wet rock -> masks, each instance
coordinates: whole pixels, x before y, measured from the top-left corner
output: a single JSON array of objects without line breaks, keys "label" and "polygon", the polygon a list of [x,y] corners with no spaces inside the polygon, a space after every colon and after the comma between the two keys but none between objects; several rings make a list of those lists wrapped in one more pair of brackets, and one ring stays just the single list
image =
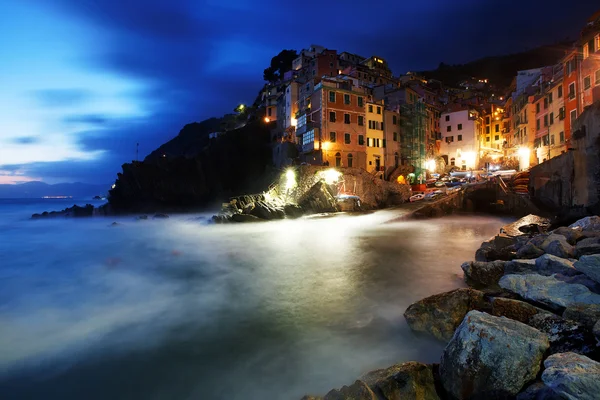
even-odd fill
[{"label": "wet rock", "polygon": [[546,306],[550,308],[561,312],[568,306],[579,303],[592,304],[600,304],[600,295],[591,292],[587,287],[580,284],[573,284],[564,282],[559,280],[554,276],[544,276],[536,274],[524,275],[510,274],[512,275],[506,275],[500,279],[499,284],[502,288],[517,294],[523,298]]},{"label": "wet rock", "polygon": [[335,212],[339,211],[335,195],[330,187],[324,181],[320,181],[315,184],[298,200],[298,204],[302,209],[311,211],[315,213]]},{"label": "wet rock", "polygon": [[504,266],[506,262],[504,261],[480,262],[477,261],[473,262],[466,262],[461,265],[461,267],[464,272],[466,282],[475,286],[484,287],[497,286],[499,280],[504,274]]},{"label": "wet rock", "polygon": [[595,340],[590,331],[576,322],[558,316],[550,313],[538,313],[530,318],[527,324],[545,333],[548,337],[550,345],[550,353],[559,353],[571,351],[575,351],[582,354],[588,354],[594,351],[595,344]]},{"label": "wet rock", "polygon": [[369,386],[374,393],[378,394],[385,400],[399,399],[432,400],[438,400],[432,366],[423,364],[418,362],[406,362],[408,363],[398,364],[388,368],[372,371],[359,378]]},{"label": "wet rock", "polygon": [[540,313],[547,313],[547,312],[528,303],[519,300],[497,297],[491,299],[491,314],[498,317],[504,316],[504,317],[528,324],[532,317]]},{"label": "wet rock", "polygon": [[593,305],[575,304],[566,308],[562,315],[566,319],[576,321],[585,327],[591,329],[598,320],[600,320],[600,305]]},{"label": "wet rock", "polygon": [[544,362],[545,369],[542,375],[542,380],[546,386],[562,398],[566,399],[589,400],[597,399],[600,392],[600,363],[596,362],[585,356],[571,352],[550,355]]},{"label": "wet rock", "polygon": [[569,224],[569,228],[575,228],[580,229],[583,231],[600,231],[600,216],[590,216],[581,219],[570,225]]},{"label": "wet rock", "polygon": [[564,400],[564,399],[555,394],[552,390],[545,386],[543,382],[539,381],[536,381],[516,396],[516,400]]},{"label": "wet rock", "polygon": [[465,317],[452,339],[445,349],[441,359],[440,374],[443,386],[450,395],[458,399],[481,398],[495,399],[515,396],[526,383],[534,379],[539,370],[543,354],[550,346],[545,334],[520,322],[505,318],[499,318],[477,311],[470,311]]},{"label": "wet rock", "polygon": [[578,272],[573,266],[573,262],[566,259],[555,256],[551,254],[545,254],[535,260],[535,271],[539,274],[549,276],[554,274],[559,273],[566,276],[572,276],[578,274]]},{"label": "wet rock", "polygon": [[538,257],[544,254],[543,250],[534,244],[528,241],[524,246],[520,247],[516,253],[515,257],[519,259],[533,259]]},{"label": "wet rock", "polygon": [[536,270],[536,259],[516,259],[505,263],[504,274],[525,274],[534,273]]},{"label": "wet rock", "polygon": [[541,248],[543,246],[542,245],[550,235],[551,234],[541,234],[535,236],[528,241],[528,243],[530,243],[537,247]]},{"label": "wet rock", "polygon": [[588,288],[592,293],[600,294],[600,284],[582,273],[572,276],[565,276],[558,274],[554,275],[555,278],[560,281],[571,284],[577,284],[582,285]]},{"label": "wet rock", "polygon": [[600,237],[593,237],[591,238],[585,238],[578,242],[575,247],[576,257],[580,257],[585,255],[600,254]]},{"label": "wet rock", "polygon": [[244,205],[242,209],[242,214],[248,215],[246,214],[251,214],[255,207],[255,206],[254,202],[249,202],[249,203]]},{"label": "wet rock", "polygon": [[575,229],[567,227],[560,227],[551,232],[554,234],[560,235],[564,236],[569,244],[574,245],[580,240],[583,236],[580,229]]},{"label": "wet rock", "polygon": [[528,226],[537,225],[542,231],[548,228],[549,224],[549,220],[547,218],[541,217],[531,214],[530,214],[514,222],[505,226],[501,230],[501,232],[509,236],[520,236],[522,233],[522,231],[518,229],[523,226]]},{"label": "wet rock", "polygon": [[304,210],[299,206],[295,204],[287,204],[284,206],[284,210],[286,217],[291,218],[296,218],[300,217],[304,214]]},{"label": "wet rock", "polygon": [[575,269],[581,272],[596,282],[600,282],[600,253],[595,255],[589,255],[583,256],[576,262],[574,264]]},{"label": "wet rock", "polygon": [[256,222],[265,221],[253,215],[247,214],[234,214],[230,217],[233,222],[245,223],[246,222]]},{"label": "wet rock", "polygon": [[476,251],[475,258],[476,261],[485,262],[501,260],[502,261],[508,261],[516,258],[516,253],[514,249],[515,248],[507,247],[501,249],[497,249],[493,247],[489,246],[484,246],[486,247],[481,247]]},{"label": "wet rock", "polygon": [[477,290],[462,288],[428,297],[410,305],[405,312],[404,316],[409,326],[413,331],[429,333],[441,341],[448,342],[452,337],[456,329],[461,323],[465,315],[472,310],[485,308],[486,304],[483,293]]},{"label": "wet rock", "polygon": [[367,384],[359,380],[350,386],[344,386],[340,389],[331,391],[325,395],[324,400],[378,400],[377,397],[367,385]]},{"label": "wet rock", "polygon": [[561,235],[552,234],[547,237],[541,245],[541,249],[550,254],[563,258],[573,258],[575,254],[575,250],[573,246],[570,245],[565,237]]},{"label": "wet rock", "polygon": [[592,332],[596,339],[598,344],[600,344],[600,319],[593,327]]},{"label": "wet rock", "polygon": [[158,213],[160,214],[155,214],[153,217],[153,219],[168,219],[169,217],[170,216],[166,214],[162,214]]}]

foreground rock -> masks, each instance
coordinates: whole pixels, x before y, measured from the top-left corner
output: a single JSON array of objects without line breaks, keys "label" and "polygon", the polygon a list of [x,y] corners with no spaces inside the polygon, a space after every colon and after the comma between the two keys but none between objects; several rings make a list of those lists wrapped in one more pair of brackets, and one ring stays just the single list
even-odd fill
[{"label": "foreground rock", "polygon": [[443,353],[440,368],[441,381],[446,391],[452,396],[458,399],[481,398],[496,399],[514,396],[530,381],[534,379],[539,370],[543,354],[550,346],[545,334],[522,323],[505,318],[499,318],[477,311],[471,311],[466,316]]},{"label": "foreground rock", "polygon": [[545,386],[558,396],[565,399],[589,400],[598,399],[600,394],[600,363],[596,362],[585,356],[570,352],[555,354],[547,358],[544,362],[545,369],[542,375],[542,380]]},{"label": "foreground rock", "polygon": [[581,219],[570,225],[569,224],[569,228],[577,229],[583,231],[600,231],[600,216],[590,216]]},{"label": "foreground rock", "polygon": [[482,262],[477,261],[473,262],[465,262],[460,266],[464,273],[466,282],[471,285],[477,288],[497,287],[499,279],[504,275],[505,265],[506,261],[500,261]]},{"label": "foreground rock", "polygon": [[470,310],[485,308],[484,294],[478,290],[470,289],[457,289],[452,291],[440,294],[434,295],[419,301],[409,306],[405,312],[404,316],[409,326],[413,331],[427,333],[431,334],[436,338],[445,342],[450,341],[456,329],[461,323],[464,317]]},{"label": "foreground rock", "polygon": [[596,282],[600,282],[600,255],[592,255],[582,256],[574,265],[575,269],[581,272]]},{"label": "foreground rock", "polygon": [[510,274],[501,278],[499,284],[502,288],[519,295],[525,299],[544,305],[554,310],[562,312],[565,308],[579,303],[586,304],[600,304],[600,295],[591,292],[588,287],[577,283],[568,283],[557,279],[556,276],[544,276],[535,274],[525,275]]},{"label": "foreground rock", "polygon": [[40,214],[33,214],[32,219],[48,218],[65,217],[90,217],[94,215],[94,211],[95,209],[93,205],[87,204],[86,206],[82,207],[75,205],[71,207],[66,208],[61,211],[44,212]]}]

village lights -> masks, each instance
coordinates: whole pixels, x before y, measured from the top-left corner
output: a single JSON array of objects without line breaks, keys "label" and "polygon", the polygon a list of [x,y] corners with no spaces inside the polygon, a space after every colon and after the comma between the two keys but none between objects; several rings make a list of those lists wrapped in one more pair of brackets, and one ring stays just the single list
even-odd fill
[{"label": "village lights", "polygon": [[286,189],[290,189],[294,188],[297,184],[295,171],[292,169],[288,169],[286,172]]},{"label": "village lights", "polygon": [[431,173],[435,172],[436,165],[435,160],[431,159],[430,159],[426,161],[426,166],[427,170]]},{"label": "village lights", "polygon": [[270,122],[270,118],[269,117],[265,117],[264,120],[267,124],[268,123]]},{"label": "village lights", "polygon": [[117,184],[113,184],[111,187],[111,189],[115,189],[116,185]]},{"label": "village lights", "polygon": [[297,125],[297,119],[292,117],[291,120],[291,125],[292,127],[296,127]]},{"label": "village lights", "polygon": [[326,151],[329,150],[330,144],[330,142],[328,141],[324,141],[326,142],[322,142],[322,149]]},{"label": "village lights", "polygon": [[517,152],[519,156],[519,167],[521,171],[528,169],[530,165],[530,149],[526,147],[520,147]]},{"label": "village lights", "polygon": [[476,153],[472,151],[468,151],[463,153],[463,157],[462,158],[464,159],[467,166],[467,168],[474,168],[475,166],[476,157]]},{"label": "village lights", "polygon": [[325,183],[330,185],[331,184],[336,183],[339,179],[342,173],[332,168],[324,171],[320,171],[319,173],[321,177],[325,182]]}]

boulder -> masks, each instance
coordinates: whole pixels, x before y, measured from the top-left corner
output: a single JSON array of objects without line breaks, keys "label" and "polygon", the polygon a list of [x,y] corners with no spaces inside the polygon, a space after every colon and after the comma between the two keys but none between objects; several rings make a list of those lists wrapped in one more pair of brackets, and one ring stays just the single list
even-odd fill
[{"label": "boulder", "polygon": [[299,206],[295,204],[286,204],[284,207],[284,212],[287,218],[296,218],[301,217],[304,213],[303,209]]},{"label": "boulder", "polygon": [[497,286],[499,280],[504,274],[504,269],[505,261],[480,262],[476,261],[474,262],[466,262],[461,265],[461,267],[464,272],[466,282],[477,287],[484,287]]},{"label": "boulder", "polygon": [[594,351],[595,347],[595,341],[590,331],[575,321],[568,320],[553,314],[541,312],[530,318],[526,324],[547,334],[550,345],[549,353],[559,353],[571,351],[575,351],[582,354],[588,354]]},{"label": "boulder", "polygon": [[571,352],[554,354],[547,358],[544,362],[545,369],[541,378],[545,385],[560,397],[566,399],[589,400],[597,399],[600,392],[600,363],[596,362],[585,356]]},{"label": "boulder", "polygon": [[533,259],[538,257],[544,254],[543,250],[534,244],[530,242],[528,242],[517,250],[515,257],[519,259]]},{"label": "boulder", "polygon": [[535,273],[536,269],[536,259],[516,259],[505,263],[504,274],[526,274]]},{"label": "boulder", "polygon": [[490,300],[491,306],[491,314],[498,317],[504,316],[504,317],[528,324],[532,317],[540,313],[547,313],[547,312],[528,303],[519,300],[503,298],[504,297],[495,297]]},{"label": "boulder", "polygon": [[581,219],[570,225],[569,224],[569,228],[575,228],[579,229],[583,231],[600,231],[600,216],[590,216]]},{"label": "boulder", "polygon": [[407,362],[402,364],[398,364],[388,368],[372,371],[359,378],[366,383],[374,393],[379,394],[384,400],[403,399],[428,400],[438,400],[432,366],[423,364],[418,362]]},{"label": "boulder", "polygon": [[253,215],[247,214],[234,214],[231,216],[231,220],[235,222],[241,222],[239,223],[248,222],[256,222],[265,221]]},{"label": "boulder", "polygon": [[514,250],[513,246],[506,247],[501,249],[497,249],[491,246],[482,246],[476,251],[475,258],[476,261],[485,262],[501,260],[502,261],[508,261],[516,258],[516,253]]},{"label": "boulder", "polygon": [[555,394],[540,381],[536,381],[516,396],[516,400],[563,400]]},{"label": "boulder", "polygon": [[409,326],[413,331],[429,333],[441,341],[448,342],[452,337],[456,329],[461,323],[464,317],[469,311],[477,309],[484,309],[486,305],[483,292],[468,288],[462,288],[428,297],[410,305],[405,312],[404,316]]},{"label": "boulder", "polygon": [[600,295],[591,292],[587,287],[580,284],[573,284],[561,281],[554,276],[544,276],[535,274],[523,275],[510,274],[505,276],[500,279],[499,284],[504,289],[517,294],[523,298],[546,306],[554,310],[562,311],[567,307],[576,303],[593,304],[600,304]]},{"label": "boulder", "polygon": [[582,273],[577,274],[579,275],[568,276],[564,276],[560,274],[553,275],[555,278],[560,281],[571,284],[577,284],[582,285],[588,288],[592,293],[600,294],[600,284]]},{"label": "boulder", "polygon": [[309,210],[315,213],[335,212],[339,211],[339,209],[335,195],[330,187],[323,181],[319,181],[311,187],[307,192],[302,195],[298,201],[298,205],[305,210]]},{"label": "boulder", "polygon": [[592,237],[590,238],[585,238],[578,242],[575,247],[576,257],[580,257],[585,255],[600,254],[600,237]]},{"label": "boulder", "polygon": [[575,269],[581,272],[596,282],[600,282],[600,253],[595,255],[587,255],[583,256],[576,262],[574,264]]},{"label": "boulder", "polygon": [[542,244],[546,241],[545,240],[551,235],[547,233],[545,234],[543,234],[537,235],[530,239],[527,243],[529,243],[537,247],[541,248]]},{"label": "boulder", "polygon": [[592,331],[598,343],[600,344],[600,319],[593,327]]},{"label": "boulder", "polygon": [[575,250],[573,246],[568,243],[566,238],[561,235],[552,234],[547,237],[541,245],[541,249],[550,254],[563,258],[572,258],[575,254]]},{"label": "boulder", "polygon": [[554,234],[560,235],[564,236],[569,244],[574,245],[580,240],[583,236],[580,229],[575,228],[577,229],[566,227],[560,227],[551,232]]},{"label": "boulder", "polygon": [[573,304],[565,309],[562,315],[563,318],[570,320],[576,321],[585,327],[591,329],[598,320],[600,320],[600,305],[595,305]]},{"label": "boulder", "polygon": [[554,274],[559,273],[566,276],[572,276],[578,274],[577,270],[573,266],[573,262],[563,258],[561,258],[551,254],[545,254],[535,260],[535,271],[539,274],[549,276]]},{"label": "boulder", "polygon": [[458,399],[481,398],[496,399],[516,396],[528,381],[533,380],[539,371],[543,354],[550,346],[545,334],[520,322],[502,317],[497,317],[474,310],[469,312],[446,347],[441,358],[440,375],[443,386],[450,395]]},{"label": "boulder", "polygon": [[373,392],[367,385],[367,384],[359,380],[358,379],[355,383],[350,386],[344,386],[338,390],[332,390],[324,396],[324,400],[378,400],[377,396]]},{"label": "boulder", "polygon": [[242,210],[242,214],[251,214],[255,207],[255,203],[254,202],[250,202],[248,203],[243,205]]}]

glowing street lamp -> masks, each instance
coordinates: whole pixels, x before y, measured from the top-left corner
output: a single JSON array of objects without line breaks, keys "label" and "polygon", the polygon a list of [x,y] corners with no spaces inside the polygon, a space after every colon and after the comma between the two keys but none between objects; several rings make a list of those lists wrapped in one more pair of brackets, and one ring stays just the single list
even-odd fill
[{"label": "glowing street lamp", "polygon": [[267,124],[268,123],[270,122],[270,118],[269,117],[265,117],[264,120]]}]

